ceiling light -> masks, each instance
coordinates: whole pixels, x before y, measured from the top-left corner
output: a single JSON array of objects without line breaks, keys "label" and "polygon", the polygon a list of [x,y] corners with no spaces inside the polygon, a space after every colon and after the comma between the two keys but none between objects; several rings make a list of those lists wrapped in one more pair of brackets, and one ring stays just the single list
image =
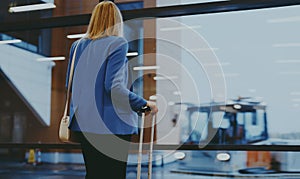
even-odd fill
[{"label": "ceiling light", "polygon": [[300,47],[300,43],[282,43],[280,44],[273,44],[272,47]]},{"label": "ceiling light", "polygon": [[288,71],[286,72],[280,72],[281,75],[300,75],[300,71]]},{"label": "ceiling light", "polygon": [[292,59],[288,60],[276,60],[275,63],[300,63],[300,60],[295,59]]},{"label": "ceiling light", "polygon": [[292,22],[296,22],[300,21],[300,16],[293,16],[295,17],[280,18],[274,19],[270,19],[266,21],[269,23],[277,23]]},{"label": "ceiling light", "polygon": [[178,76],[156,76],[152,79],[157,80],[165,80],[178,79]]},{"label": "ceiling light", "polygon": [[138,56],[138,52],[129,52],[125,55],[129,57],[130,56]]},{"label": "ceiling light", "polygon": [[179,30],[192,29],[201,28],[201,26],[199,25],[190,26],[186,25],[182,25],[184,26],[174,27],[169,27],[161,28],[160,31],[170,31]]},{"label": "ceiling light", "polygon": [[207,66],[227,66],[231,64],[228,62],[219,62],[217,63],[205,63],[202,65]]},{"label": "ceiling light", "polygon": [[167,103],[169,104],[167,105],[173,106],[171,105],[175,105],[175,102],[171,101]]},{"label": "ceiling light", "polygon": [[194,52],[201,51],[216,51],[220,49],[218,48],[208,47],[210,48],[202,48],[192,49],[189,51],[196,51]]},{"label": "ceiling light", "polygon": [[133,67],[133,70],[137,71],[142,70],[156,70],[160,68],[159,66],[141,66],[137,67]]},{"label": "ceiling light", "polygon": [[300,95],[300,91],[292,91],[294,92],[290,92],[290,95]]},{"label": "ceiling light", "polygon": [[222,76],[227,77],[237,77],[241,74],[237,73],[222,73],[224,74],[220,73],[215,74],[216,77],[224,77]]},{"label": "ceiling light", "polygon": [[[200,3],[216,2],[220,2],[228,1],[230,0],[198,0],[195,2]],[[181,3],[182,4],[189,4],[192,2],[189,0],[182,0]]]},{"label": "ceiling light", "polygon": [[157,96],[155,95],[153,95],[149,97],[149,100],[153,100],[153,101],[157,100]]},{"label": "ceiling light", "polygon": [[80,34],[73,34],[67,35],[67,38],[71,39],[75,39],[84,37],[86,34],[84,33]]},{"label": "ceiling light", "polygon": [[249,92],[254,93],[256,92],[256,89],[248,89]]},{"label": "ceiling light", "polygon": [[300,102],[300,98],[295,98],[290,101],[294,102]]},{"label": "ceiling light", "polygon": [[174,95],[178,96],[182,94],[181,93],[180,91],[174,91],[173,94]]},{"label": "ceiling light", "polygon": [[42,62],[43,61],[52,61],[65,60],[65,57],[46,57],[44,58],[39,58],[35,60]]},{"label": "ceiling light", "polygon": [[21,12],[32,11],[41,10],[48,9],[52,9],[56,7],[53,3],[45,3],[41,4],[36,4],[30,5],[20,6],[10,7],[8,11],[11,13]]},{"label": "ceiling light", "polygon": [[18,43],[23,42],[19,39],[16,39],[12,40],[4,40],[0,41],[0,44],[5,44]]}]

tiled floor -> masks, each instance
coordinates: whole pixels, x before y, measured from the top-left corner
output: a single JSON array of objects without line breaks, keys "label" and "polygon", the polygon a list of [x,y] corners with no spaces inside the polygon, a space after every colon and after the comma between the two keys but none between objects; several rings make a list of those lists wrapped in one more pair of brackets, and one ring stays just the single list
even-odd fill
[{"label": "tiled floor", "polygon": [[[37,166],[33,166],[25,163],[19,162],[0,162],[0,179],[84,179],[85,170],[83,165],[78,165],[48,164],[44,164]],[[164,167],[153,167],[152,179],[217,179],[240,178],[263,178],[261,179],[270,178],[283,179],[300,178],[300,176],[277,176],[267,175],[259,177],[258,175],[254,176],[255,175],[249,176],[245,175],[226,177],[224,173],[220,174],[208,173],[209,172],[192,174],[172,172],[178,168],[178,163],[173,163],[164,166]],[[127,179],[136,179],[136,167],[128,167]],[[142,179],[147,179],[147,167],[142,167]]]},{"label": "tiled floor", "polygon": [[[71,165],[73,166],[59,165],[45,165],[33,167],[26,164],[16,164],[15,167],[11,164],[9,164],[10,166],[0,168],[0,178],[3,179],[84,179],[85,172],[84,170],[84,166],[79,166]],[[199,176],[183,174],[172,173],[164,167],[159,167],[153,168],[153,179],[194,179],[199,178]],[[136,179],[136,173],[135,168],[129,167],[127,175],[127,179]],[[142,179],[147,178],[147,168],[142,168]]]}]

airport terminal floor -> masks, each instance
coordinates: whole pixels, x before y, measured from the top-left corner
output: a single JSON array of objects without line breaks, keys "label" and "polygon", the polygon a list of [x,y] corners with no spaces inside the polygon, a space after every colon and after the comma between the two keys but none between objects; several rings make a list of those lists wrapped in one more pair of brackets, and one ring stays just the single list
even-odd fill
[{"label": "airport terminal floor", "polygon": [[[48,164],[44,163],[39,165],[34,165],[28,164],[24,162],[5,162],[1,161],[0,164],[0,179],[84,179],[85,174],[85,170],[84,165],[80,164]],[[286,174],[282,173],[272,174],[250,174],[215,172],[211,172],[186,170],[179,170],[179,165],[175,161],[174,163],[168,164],[162,167],[153,167],[152,178],[155,179],[211,179],[226,179],[233,178],[237,179],[242,178],[240,179],[248,178],[246,179],[259,178],[264,179],[268,178],[285,179],[300,178],[300,174],[294,173]],[[127,166],[127,179],[136,179],[136,167],[132,166]],[[147,178],[147,167],[142,167],[142,173],[141,178]],[[102,178],[105,176],[101,176],[98,178]]]}]

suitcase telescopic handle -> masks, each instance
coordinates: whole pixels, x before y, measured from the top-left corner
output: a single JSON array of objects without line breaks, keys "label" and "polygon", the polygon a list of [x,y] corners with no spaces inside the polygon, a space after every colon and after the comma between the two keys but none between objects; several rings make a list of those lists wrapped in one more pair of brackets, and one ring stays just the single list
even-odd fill
[{"label": "suitcase telescopic handle", "polygon": [[137,112],[140,117],[142,114],[142,113],[146,113],[151,111],[151,108],[148,106],[144,106],[138,111]]}]

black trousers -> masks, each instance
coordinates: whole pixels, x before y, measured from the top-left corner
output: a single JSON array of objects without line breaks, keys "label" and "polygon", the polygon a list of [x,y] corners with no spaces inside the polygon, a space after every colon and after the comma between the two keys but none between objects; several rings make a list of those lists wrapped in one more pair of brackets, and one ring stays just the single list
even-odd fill
[{"label": "black trousers", "polygon": [[128,151],[131,139],[131,135],[114,135],[110,134],[104,135],[88,133],[75,132],[76,140],[81,144],[86,170],[86,179],[126,179],[126,170],[128,154]]}]

